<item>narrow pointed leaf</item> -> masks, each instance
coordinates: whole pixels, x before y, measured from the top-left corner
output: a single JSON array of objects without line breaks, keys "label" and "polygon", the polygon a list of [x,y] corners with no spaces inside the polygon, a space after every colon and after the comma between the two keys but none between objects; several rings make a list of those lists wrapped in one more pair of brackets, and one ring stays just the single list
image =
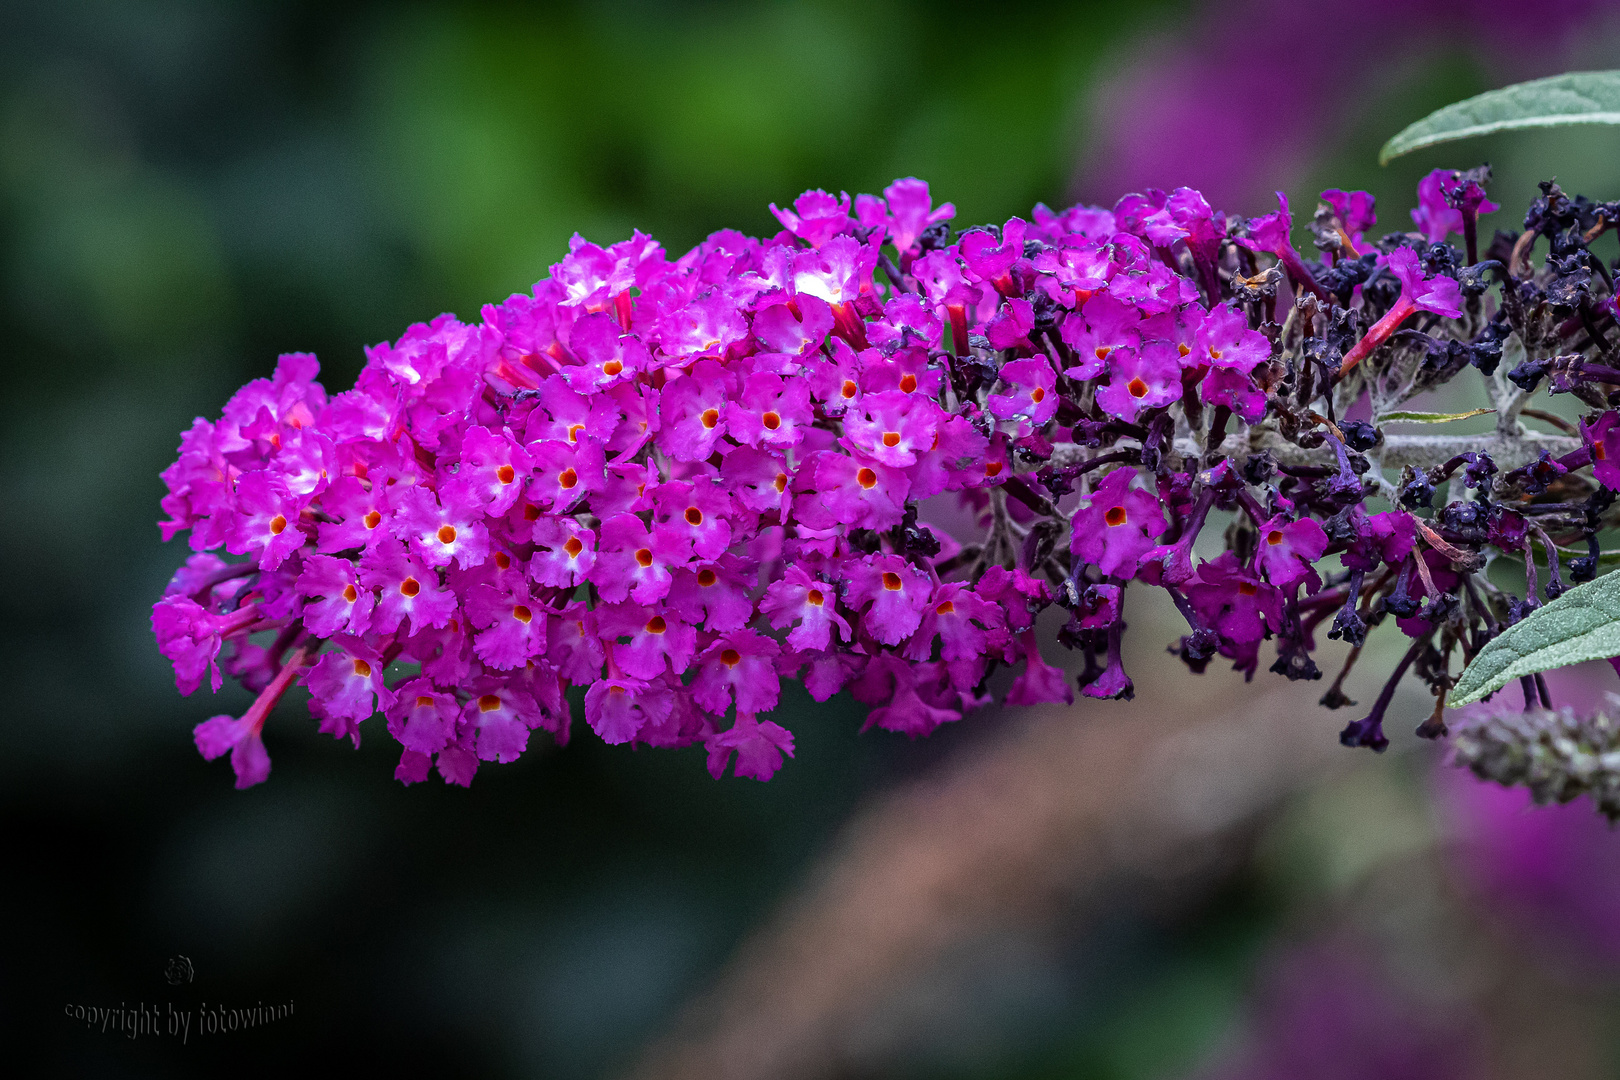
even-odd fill
[{"label": "narrow pointed leaf", "polygon": [[1578,124],[1620,124],[1620,70],[1569,73],[1518,84],[1491,91],[1445,107],[1407,127],[1384,145],[1379,154],[1380,164],[1416,150],[1451,141],[1516,129],[1557,127]]},{"label": "narrow pointed leaf", "polygon": [[1380,418],[1380,423],[1389,422],[1406,422],[1432,424],[1462,420],[1495,412],[1497,410],[1486,408],[1479,408],[1470,411],[1455,413],[1448,413],[1409,411],[1396,411],[1383,414]]},{"label": "narrow pointed leaf", "polygon": [[1449,696],[1448,706],[1456,707],[1474,702],[1522,677],[1581,662],[1620,655],[1620,574],[1611,573],[1573,588],[1498,635],[1476,655]]}]

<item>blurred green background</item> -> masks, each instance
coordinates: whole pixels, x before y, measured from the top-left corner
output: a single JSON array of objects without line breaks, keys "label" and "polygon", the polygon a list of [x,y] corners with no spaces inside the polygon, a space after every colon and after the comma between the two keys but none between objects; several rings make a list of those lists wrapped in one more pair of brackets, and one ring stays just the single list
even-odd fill
[{"label": "blurred green background", "polygon": [[[447,2],[352,3],[0,2],[0,325],[6,344],[7,423],[0,425],[4,718],[0,803],[9,864],[0,909],[11,935],[0,970],[7,1057],[45,1075],[267,1074],[303,1064],[432,1075],[591,1076],[623,1070],[713,976],[752,927],[795,889],[858,807],[970,753],[1006,721],[979,716],[920,744],[870,732],[845,696],[823,707],[791,694],[779,719],[797,734],[799,755],[770,785],[708,779],[699,753],[631,753],[590,739],[481,772],[471,791],[399,787],[381,737],[354,753],[316,735],[296,700],[271,722],[272,782],[245,794],[191,749],[194,723],[246,705],[240,690],[181,700],[148,632],[147,611],[184,551],[157,543],[159,480],[183,428],[290,350],[318,352],[331,390],[350,383],[370,345],[444,310],[466,317],[541,277],[575,231],[606,244],[640,227],[677,253],[718,227],[773,232],[769,210],[810,187],[875,192],[897,176],[923,176],[967,225],[1124,191],[1099,188],[1138,115],[1177,107],[1175,72],[1214,63],[1204,96],[1230,95],[1233,111],[1296,114],[1284,145],[1255,142],[1268,171],[1213,171],[1192,139],[1182,159],[1117,183],[1205,183],[1231,211],[1258,214],[1282,185],[1305,220],[1322,186],[1366,187],[1379,194],[1383,228],[1400,228],[1418,176],[1434,166],[1496,161],[1505,228],[1546,174],[1599,198],[1620,187],[1620,140],[1608,129],[1528,136],[1374,166],[1375,147],[1395,128],[1452,99],[1519,77],[1576,66],[1614,42],[1600,5],[1572,5],[1530,58],[1498,40],[1425,31],[1403,48],[1400,9],[1372,6],[1350,38],[1360,51],[1319,60],[1332,43],[1300,41],[1284,55],[1244,57],[1242,17],[1189,3],[580,3],[545,7]],[[1193,1069],[1233,1036],[1260,958],[1310,894],[1285,886],[1332,826],[1296,807],[1265,852],[1169,918],[1120,905],[1095,928],[1073,932],[993,1007],[968,1051],[927,1043],[868,1066],[883,1075],[1146,1077]],[[124,1041],[63,1020],[63,1004],[179,1000],[297,1001],[297,1021],[225,1042]],[[1403,798],[1390,837],[1423,813],[1425,767],[1410,760],[1346,795],[1383,808]],[[193,959],[197,982],[175,990],[161,974],[176,953]],[[1230,82],[1259,72],[1273,100],[1244,102]],[[1256,2],[1241,16],[1262,27],[1272,7]]]}]

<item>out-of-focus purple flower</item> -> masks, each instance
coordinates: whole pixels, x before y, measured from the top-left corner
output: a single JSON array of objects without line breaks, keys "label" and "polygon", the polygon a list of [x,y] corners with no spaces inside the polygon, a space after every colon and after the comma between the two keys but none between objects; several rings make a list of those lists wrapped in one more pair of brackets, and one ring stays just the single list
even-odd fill
[{"label": "out-of-focus purple flower", "polygon": [[[1234,4],[1202,4],[1176,35],[1155,37],[1134,51],[1092,95],[1088,109],[1091,125],[1072,195],[1093,200],[1119,192],[1186,184],[1198,188],[1215,206],[1253,206],[1279,185],[1299,181],[1316,162],[1321,148],[1342,138],[1360,118],[1356,101],[1331,80],[1318,79],[1318,59],[1295,44],[1319,32],[1321,10],[1287,0],[1247,0]],[[1566,70],[1565,54],[1607,9],[1595,0],[1556,0],[1533,8],[1508,0],[1490,0],[1470,6],[1464,18],[1451,4],[1408,0],[1376,0],[1333,10],[1334,48],[1356,58],[1363,78],[1377,80],[1440,50],[1483,52],[1500,85]],[[1234,64],[1236,55],[1267,57],[1267,63]]]},{"label": "out-of-focus purple flower", "polygon": [[[1586,797],[1564,805],[1535,806],[1528,789],[1480,782],[1462,769],[1441,766],[1434,775],[1439,802],[1453,839],[1447,853],[1454,872],[1479,897],[1482,907],[1556,964],[1610,973],[1620,969],[1620,853],[1612,826],[1595,813]],[[1547,673],[1546,678],[1560,700],[1578,710],[1597,708],[1604,690],[1613,686],[1613,673],[1603,664],[1594,664]]]},{"label": "out-of-focus purple flower", "polygon": [[1482,1080],[1488,1073],[1478,1051],[1477,1021],[1455,1009],[1436,1008],[1433,1002],[1417,1000],[1367,958],[1373,953],[1364,942],[1330,940],[1297,948],[1270,963],[1252,1003],[1246,1032],[1222,1062],[1195,1074],[1200,1080],[1302,1080],[1307,1077],[1346,1080]]}]

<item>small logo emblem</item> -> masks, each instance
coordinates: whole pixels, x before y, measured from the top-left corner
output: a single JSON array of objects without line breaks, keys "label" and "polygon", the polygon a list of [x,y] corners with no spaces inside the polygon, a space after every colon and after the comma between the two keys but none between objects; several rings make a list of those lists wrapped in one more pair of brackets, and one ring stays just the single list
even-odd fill
[{"label": "small logo emblem", "polygon": [[194,978],[194,969],[191,960],[183,955],[177,955],[170,958],[165,964],[163,973],[166,980],[170,985],[178,985],[192,982]]}]

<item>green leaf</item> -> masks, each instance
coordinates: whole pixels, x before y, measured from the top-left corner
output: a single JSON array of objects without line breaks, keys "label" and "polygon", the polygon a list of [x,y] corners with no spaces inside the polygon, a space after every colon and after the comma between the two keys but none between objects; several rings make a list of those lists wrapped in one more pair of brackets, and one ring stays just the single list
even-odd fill
[{"label": "green leaf", "polygon": [[1380,165],[1412,151],[1447,142],[1509,130],[1566,126],[1577,124],[1620,124],[1620,71],[1568,73],[1493,90],[1443,108],[1414,123],[1389,140],[1379,152]]},{"label": "green leaf", "polygon": [[1569,590],[1491,640],[1466,667],[1447,701],[1451,708],[1469,704],[1521,677],[1581,662],[1620,656],[1620,574],[1611,573]]},{"label": "green leaf", "polygon": [[1391,422],[1411,422],[1428,424],[1449,422],[1466,419],[1495,412],[1497,410],[1486,408],[1480,408],[1459,413],[1441,413],[1431,412],[1397,411],[1382,414],[1378,423]]}]

